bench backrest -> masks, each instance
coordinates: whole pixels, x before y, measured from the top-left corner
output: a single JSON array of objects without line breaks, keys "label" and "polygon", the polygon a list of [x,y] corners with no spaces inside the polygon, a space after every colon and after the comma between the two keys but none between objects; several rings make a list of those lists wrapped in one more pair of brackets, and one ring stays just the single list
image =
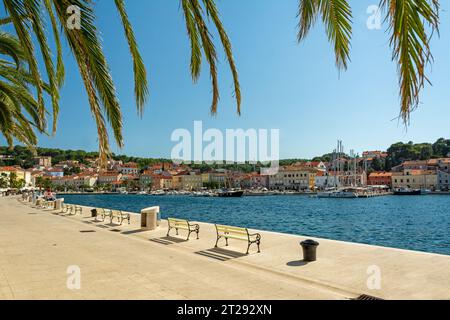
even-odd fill
[{"label": "bench backrest", "polygon": [[169,226],[174,227],[180,226],[184,226],[188,227],[189,225],[189,221],[184,219],[168,218],[168,220]]},{"label": "bench backrest", "polygon": [[249,237],[248,229],[247,228],[235,227],[231,226],[221,225],[216,224],[215,226],[217,231],[218,235],[223,234],[227,234],[243,236]]}]

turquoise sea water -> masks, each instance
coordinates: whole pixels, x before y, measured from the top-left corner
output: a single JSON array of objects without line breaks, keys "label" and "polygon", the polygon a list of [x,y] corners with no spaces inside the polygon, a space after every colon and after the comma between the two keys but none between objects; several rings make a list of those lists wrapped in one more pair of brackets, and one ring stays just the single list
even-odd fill
[{"label": "turquoise sea water", "polygon": [[162,218],[175,217],[198,221],[248,227],[254,229],[265,230],[346,241],[445,254],[450,256],[450,196],[413,196],[409,197],[391,196],[366,199],[320,199],[303,196],[266,196],[235,198],[215,198],[180,196],[114,195],[64,195],[65,201],[69,203],[137,212],[146,207],[160,205]]}]

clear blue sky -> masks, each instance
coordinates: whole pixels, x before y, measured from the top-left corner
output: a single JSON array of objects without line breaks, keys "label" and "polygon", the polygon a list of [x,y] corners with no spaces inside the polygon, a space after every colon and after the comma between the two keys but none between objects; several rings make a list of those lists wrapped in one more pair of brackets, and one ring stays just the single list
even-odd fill
[{"label": "clear blue sky", "polygon": [[[324,33],[323,25],[318,24],[305,43],[296,44],[297,0],[245,0],[217,0],[224,24],[232,41],[243,93],[242,117],[236,116],[230,72],[221,52],[219,72],[221,95],[218,116],[210,117],[211,90],[208,71],[205,63],[200,81],[194,86],[189,75],[189,46],[179,0],[127,1],[129,14],[148,70],[151,95],[142,120],[136,114],[133,96],[132,68],[127,46],[113,2],[103,0],[96,3],[99,24],[104,41],[104,45],[123,108],[125,147],[121,150],[113,147],[114,152],[137,156],[156,157],[169,157],[173,144],[169,138],[175,128],[193,128],[193,120],[203,120],[206,128],[279,128],[281,132],[280,158],[306,158],[332,151],[338,138],[344,140],[347,152],[351,147],[359,152],[368,149],[386,149],[391,143],[399,141],[433,142],[440,137],[450,138],[449,114],[450,88],[450,22],[448,1],[441,1],[441,37],[433,40],[432,45],[435,61],[430,77],[433,84],[423,91],[421,108],[412,114],[411,124],[407,131],[397,120],[399,105],[396,65],[392,63],[385,24],[381,30],[366,29],[367,7],[379,0],[351,0],[354,12],[354,30],[349,70],[339,76],[334,64],[334,55]],[[40,146],[92,150],[97,148],[96,129],[76,66],[67,47],[65,53],[67,76],[61,99],[61,112],[57,136],[52,138],[44,137],[40,138]]]}]

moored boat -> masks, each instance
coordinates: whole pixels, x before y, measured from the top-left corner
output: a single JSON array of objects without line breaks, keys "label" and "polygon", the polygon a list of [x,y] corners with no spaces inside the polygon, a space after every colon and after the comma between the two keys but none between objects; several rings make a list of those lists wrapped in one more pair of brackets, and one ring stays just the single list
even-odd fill
[{"label": "moored boat", "polygon": [[338,198],[349,199],[358,198],[358,193],[352,190],[348,189],[341,189],[337,190],[333,190],[321,192],[318,192],[317,195],[318,198]]},{"label": "moored boat", "polygon": [[219,192],[218,192],[217,196],[220,197],[242,197],[244,193],[244,191],[240,190],[227,190]]},{"label": "moored boat", "polygon": [[394,191],[394,195],[407,196],[418,195],[422,195],[422,193],[420,189],[412,189],[406,188],[402,188],[400,189],[395,189]]}]

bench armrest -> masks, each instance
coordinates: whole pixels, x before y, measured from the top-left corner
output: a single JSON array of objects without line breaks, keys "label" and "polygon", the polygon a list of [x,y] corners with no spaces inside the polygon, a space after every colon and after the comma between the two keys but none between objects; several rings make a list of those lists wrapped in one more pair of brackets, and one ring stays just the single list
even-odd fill
[{"label": "bench armrest", "polygon": [[249,234],[250,237],[252,237],[256,236],[257,239],[261,239],[261,235],[259,233],[255,233],[253,234]]}]

